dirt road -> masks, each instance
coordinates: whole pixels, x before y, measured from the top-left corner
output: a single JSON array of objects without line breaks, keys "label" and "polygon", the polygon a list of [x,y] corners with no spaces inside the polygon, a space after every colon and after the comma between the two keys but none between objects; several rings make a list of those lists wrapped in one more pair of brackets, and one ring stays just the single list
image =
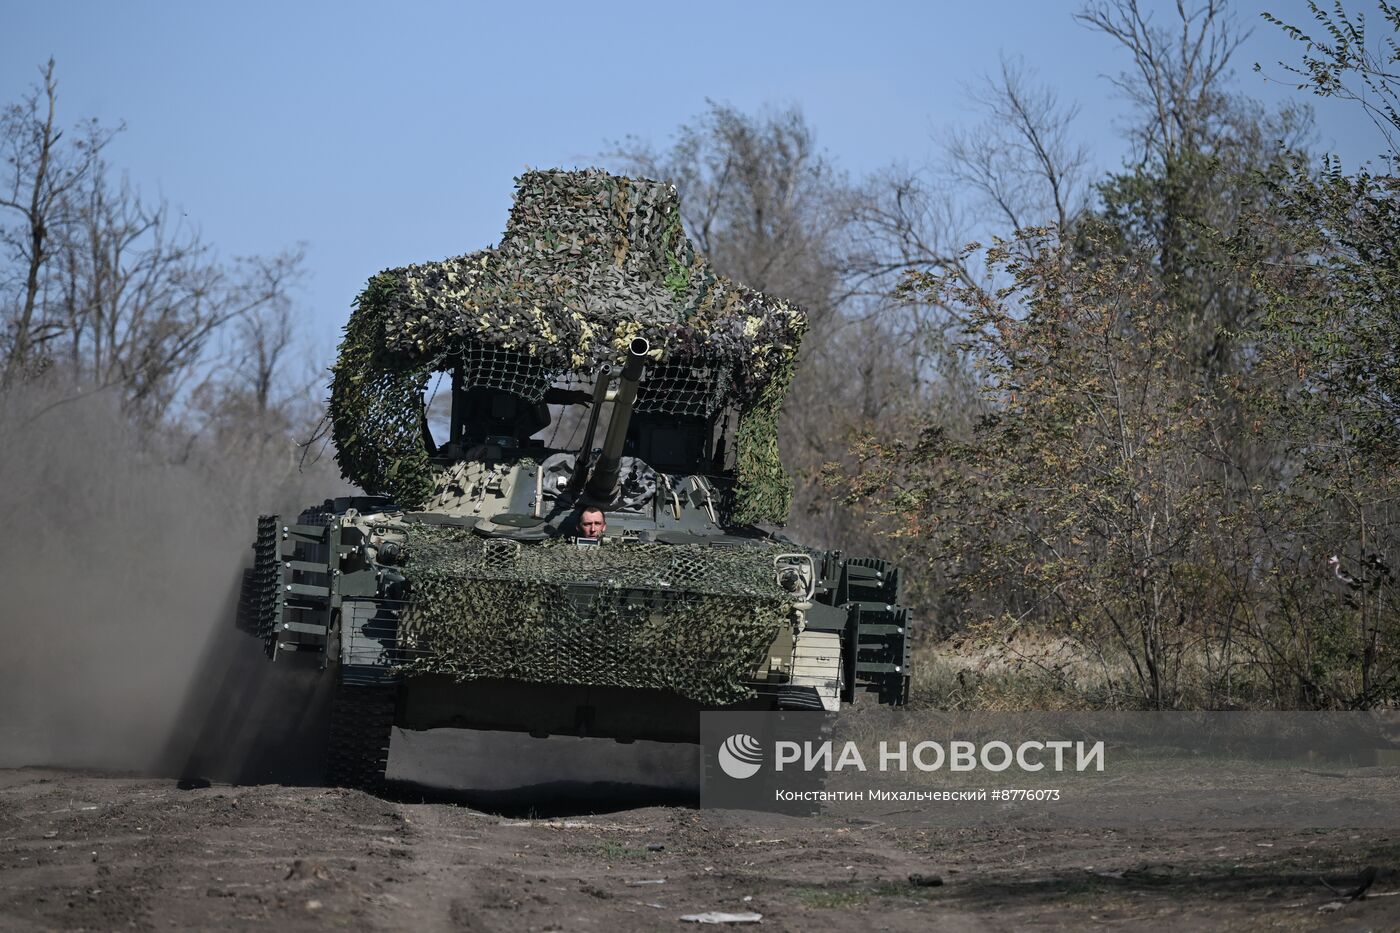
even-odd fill
[{"label": "dirt road", "polygon": [[[584,810],[613,808],[617,801],[565,802],[546,794],[547,816],[518,803],[491,813],[454,802],[401,793],[391,800],[345,790],[272,784],[180,788],[175,781],[87,771],[24,768],[0,771],[0,929],[212,929],[629,930],[686,929],[682,916],[708,911],[761,914],[763,928],[781,930],[976,930],[1122,928],[1243,929],[1400,929],[1400,879],[1394,874],[1400,839],[1351,831],[1274,833],[1196,830],[1143,833],[996,829],[925,831],[873,823],[700,811],[688,806],[646,806],[587,815]],[[1324,875],[1343,889],[1369,865],[1380,869],[1367,898],[1350,901],[1322,885]]]}]

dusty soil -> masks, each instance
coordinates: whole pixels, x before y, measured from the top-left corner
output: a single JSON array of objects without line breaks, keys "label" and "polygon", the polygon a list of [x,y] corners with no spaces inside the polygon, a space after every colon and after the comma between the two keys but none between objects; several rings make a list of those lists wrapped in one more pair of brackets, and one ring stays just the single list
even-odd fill
[{"label": "dusty soil", "polygon": [[[543,800],[533,807],[517,802],[493,812],[400,788],[391,799],[317,786],[221,785],[183,789],[175,781],[92,771],[23,768],[0,770],[0,929],[271,929],[644,930],[695,928],[679,918],[702,911],[757,912],[768,930],[979,930],[1119,928],[1246,929],[1400,929],[1399,838],[1378,832],[1142,831],[1041,831],[1002,827],[931,832],[868,821],[774,817],[666,805],[616,809],[618,802]],[[1324,887],[1323,878],[1344,889],[1369,866],[1379,869],[1366,897],[1351,901]],[[911,883],[911,876],[938,877],[938,886]]]}]

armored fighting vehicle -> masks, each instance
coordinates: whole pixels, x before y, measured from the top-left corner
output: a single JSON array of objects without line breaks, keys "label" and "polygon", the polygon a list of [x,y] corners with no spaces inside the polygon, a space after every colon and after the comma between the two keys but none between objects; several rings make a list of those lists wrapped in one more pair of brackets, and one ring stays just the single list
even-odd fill
[{"label": "armored fighting vehicle", "polygon": [[[357,299],[333,372],[330,412],[340,468],[367,495],[329,500],[290,519],[269,514],[259,520],[252,567],[245,571],[238,625],[261,640],[269,658],[311,652],[337,684],[329,740],[329,779],[336,784],[374,788],[384,777],[391,730],[452,727],[682,742],[698,742],[700,711],[708,709],[836,710],[860,694],[901,705],[908,692],[910,613],[898,604],[899,572],[882,561],[800,546],[774,530],[787,519],[792,489],[778,457],[776,425],[806,322],[798,308],[716,274],[683,233],[677,194],[669,185],[589,171],[533,171],[521,177],[502,244],[467,255],[380,273]],[[434,438],[426,395],[448,383],[451,426]],[[602,536],[584,537],[583,510],[598,509],[607,523]]]}]

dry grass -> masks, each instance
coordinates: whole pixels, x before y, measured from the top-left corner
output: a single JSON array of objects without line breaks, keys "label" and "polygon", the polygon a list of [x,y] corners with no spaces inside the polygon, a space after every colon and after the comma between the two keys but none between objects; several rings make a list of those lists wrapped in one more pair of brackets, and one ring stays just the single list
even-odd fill
[{"label": "dry grass", "polygon": [[[1075,640],[1047,635],[1021,634],[1009,639],[977,639],[961,636],[915,648],[910,705],[916,708],[969,711],[1059,711],[1117,709],[1139,709],[1147,707],[1132,661],[1120,652],[1094,652]],[[1264,684],[1252,680],[1238,668],[1227,685],[1202,656],[1183,658],[1175,670],[1178,689],[1177,708],[1200,709],[1243,708],[1278,708],[1282,705]]]},{"label": "dry grass", "polygon": [[1081,710],[1125,705],[1121,686],[1131,673],[1126,667],[1106,670],[1075,645],[1064,639],[1022,637],[1011,643],[955,638],[918,647],[914,659],[914,676],[911,688],[911,706],[948,710]]}]

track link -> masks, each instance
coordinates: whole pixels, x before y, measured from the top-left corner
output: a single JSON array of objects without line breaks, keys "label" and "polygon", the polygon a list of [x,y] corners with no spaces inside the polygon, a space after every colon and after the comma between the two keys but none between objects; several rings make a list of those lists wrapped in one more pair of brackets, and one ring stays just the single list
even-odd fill
[{"label": "track link", "polygon": [[392,728],[394,724],[398,690],[397,685],[362,685],[339,683],[333,705],[329,734],[326,777],[330,785],[376,792],[383,788]]}]

